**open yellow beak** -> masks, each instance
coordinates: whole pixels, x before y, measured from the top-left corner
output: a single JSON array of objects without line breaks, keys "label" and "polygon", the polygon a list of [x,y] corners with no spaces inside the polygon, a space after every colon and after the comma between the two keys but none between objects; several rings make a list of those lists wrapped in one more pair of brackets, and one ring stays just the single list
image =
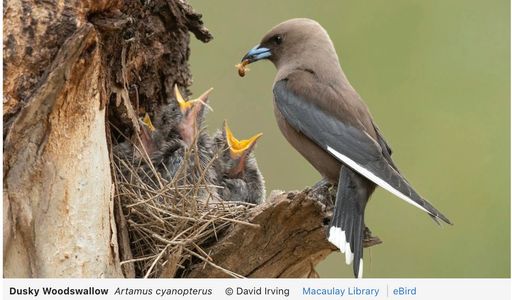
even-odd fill
[{"label": "open yellow beak", "polygon": [[143,124],[147,126],[151,132],[155,131],[156,130],[153,124],[152,123],[150,118],[148,114],[146,113],[143,119]]},{"label": "open yellow beak", "polygon": [[189,101],[185,100],[181,94],[177,85],[176,83],[174,87],[175,96],[182,112],[183,113],[187,112],[190,108],[192,108],[195,102],[200,102],[204,105],[211,109],[206,103],[207,102],[209,93],[214,89],[212,88],[209,89],[196,99],[190,100]]},{"label": "open yellow beak", "polygon": [[183,113],[185,112],[192,107],[192,103],[188,101],[185,100],[181,94],[177,85],[175,84],[174,88],[175,96],[177,100],[179,105],[182,112]]},{"label": "open yellow beak", "polygon": [[255,143],[263,134],[259,133],[246,140],[240,140],[236,139],[227,124],[227,121],[224,121],[224,128],[228,145],[230,149],[230,151],[233,156],[238,157],[242,156],[246,151],[252,148],[252,147]]}]

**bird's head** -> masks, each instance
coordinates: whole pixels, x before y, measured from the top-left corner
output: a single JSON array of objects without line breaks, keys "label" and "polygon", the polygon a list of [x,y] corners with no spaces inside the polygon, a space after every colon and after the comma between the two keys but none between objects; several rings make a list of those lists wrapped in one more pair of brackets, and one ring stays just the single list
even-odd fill
[{"label": "bird's head", "polygon": [[156,130],[152,123],[150,118],[147,112],[144,117],[138,120],[139,127],[138,133],[132,136],[132,142],[138,150],[143,156],[151,156],[154,151],[156,151],[156,145],[154,139],[154,134]]},{"label": "bird's head", "polygon": [[247,139],[243,140],[238,140],[233,134],[226,121],[224,121],[224,126],[222,134],[222,140],[221,144],[227,145],[223,148],[226,150],[222,158],[226,170],[229,176],[233,177],[239,174],[244,170],[247,158],[251,153],[255,147],[257,140],[264,134],[259,133]]},{"label": "bird's head", "polygon": [[311,63],[321,58],[321,56],[327,53],[336,55],[331,41],[327,33],[319,23],[313,20],[304,18],[299,18],[288,20],[279,24],[270,30],[262,39],[260,43],[250,50],[242,59],[242,65],[246,65],[263,59],[267,59],[273,62],[277,68],[286,65],[291,66],[306,63],[302,59],[311,55]]},{"label": "bird's head", "polygon": [[183,120],[183,115],[181,111],[180,107],[177,101],[171,101],[170,103],[162,106],[155,112],[154,123],[154,127],[160,135],[167,136],[173,131],[175,131],[178,126]]},{"label": "bird's head", "polygon": [[213,89],[214,88],[209,89],[196,99],[186,101],[181,94],[177,86],[175,84],[175,97],[179,106],[182,116],[181,120],[177,126],[178,132],[187,145],[191,146],[196,137],[201,125],[203,114],[204,106],[208,106],[208,96]]}]

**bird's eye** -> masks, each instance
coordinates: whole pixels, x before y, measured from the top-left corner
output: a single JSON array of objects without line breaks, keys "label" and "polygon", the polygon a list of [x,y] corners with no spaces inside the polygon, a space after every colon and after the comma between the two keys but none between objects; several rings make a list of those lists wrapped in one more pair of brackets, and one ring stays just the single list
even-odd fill
[{"label": "bird's eye", "polygon": [[277,35],[273,37],[273,40],[275,44],[279,45],[281,44],[283,39],[281,35]]}]

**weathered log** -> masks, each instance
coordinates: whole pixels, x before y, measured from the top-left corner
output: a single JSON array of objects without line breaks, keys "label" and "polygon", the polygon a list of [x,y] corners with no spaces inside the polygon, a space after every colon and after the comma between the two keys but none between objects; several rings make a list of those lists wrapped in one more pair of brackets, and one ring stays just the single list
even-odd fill
[{"label": "weathered log", "polygon": [[[318,277],[314,267],[336,248],[326,240],[326,224],[329,220],[331,210],[319,200],[316,194],[308,190],[303,192],[273,193],[265,203],[252,209],[250,217],[246,221],[260,226],[257,228],[240,224],[235,224],[228,233],[212,246],[206,250],[214,264],[245,277]],[[191,267],[187,277],[225,277],[228,275],[220,269],[202,262]]]},{"label": "weathered log", "polygon": [[[300,192],[289,192],[273,191],[267,200],[261,205],[252,208],[250,214],[244,221],[259,226],[247,226],[242,223],[233,224],[214,244],[204,249],[207,253],[211,263],[198,262],[188,267],[184,277],[231,277],[233,273],[244,277],[267,278],[303,278],[320,277],[315,269],[316,265],[334,251],[338,251],[336,247],[326,240],[326,236],[328,225],[332,217],[333,207],[335,196],[333,186],[325,181],[321,181],[312,188],[307,188]],[[366,228],[364,234],[363,247],[370,247],[383,243],[377,236],[373,236],[370,230]],[[223,270],[230,270],[229,274]]]}]

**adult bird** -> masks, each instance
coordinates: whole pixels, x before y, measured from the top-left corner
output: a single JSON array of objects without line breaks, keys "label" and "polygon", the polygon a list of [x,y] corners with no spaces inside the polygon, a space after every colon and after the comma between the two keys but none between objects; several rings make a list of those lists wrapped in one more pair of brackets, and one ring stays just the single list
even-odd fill
[{"label": "adult bird", "polygon": [[238,140],[233,134],[226,121],[224,121],[223,129],[216,132],[213,138],[213,144],[218,157],[216,161],[216,168],[218,176],[218,182],[224,188],[218,192],[223,200],[245,202],[256,204],[261,204],[265,196],[265,185],[263,177],[258,167],[255,156],[253,152],[257,141],[262,135],[262,133],[257,134],[245,140]]},{"label": "adult bird", "polygon": [[401,174],[391,158],[391,149],[373,120],[368,108],[349,82],[342,69],[333,44],[328,34],[322,26],[314,20],[301,18],[288,20],[272,28],[262,39],[260,43],[249,51],[242,59],[242,66],[267,58],[275,65],[277,72],[273,86],[274,104],[274,112],[279,128],[289,143],[309,161],[323,177],[333,182],[338,182],[336,201],[328,232],[328,240],[345,253],[347,265],[353,262],[354,276],[363,277],[363,249],[364,213],[367,202],[377,185],[429,214],[437,223],[439,219],[451,225],[450,220],[419,195]]}]

